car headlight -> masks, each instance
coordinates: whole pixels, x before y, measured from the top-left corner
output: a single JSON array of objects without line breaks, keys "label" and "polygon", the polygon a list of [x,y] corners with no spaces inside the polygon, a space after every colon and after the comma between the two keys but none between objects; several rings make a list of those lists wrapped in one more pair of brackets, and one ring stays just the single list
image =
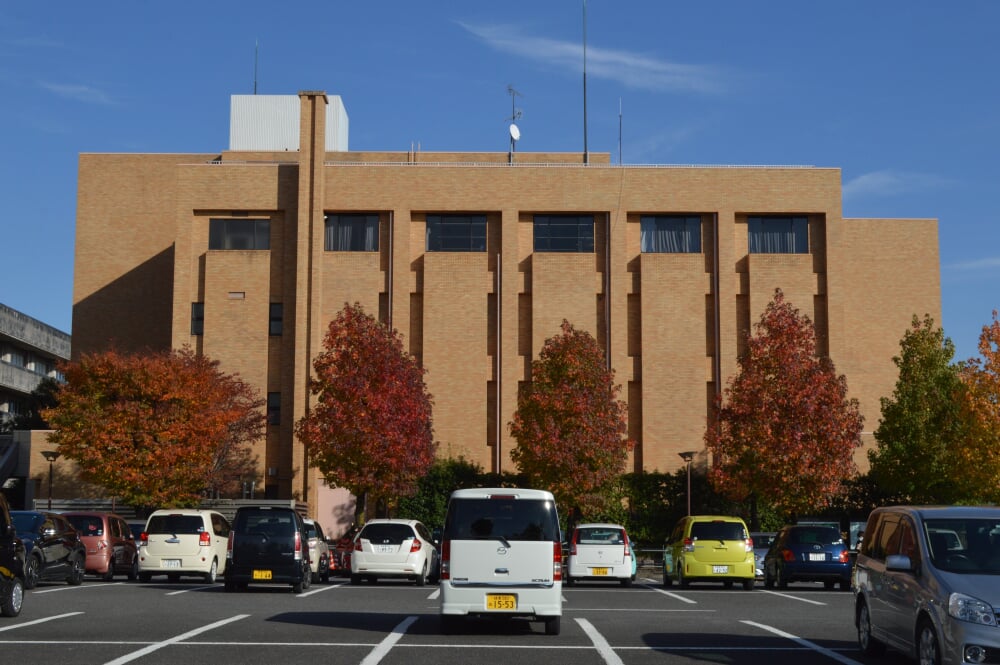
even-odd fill
[{"label": "car headlight", "polygon": [[976,598],[961,593],[952,593],[949,598],[948,611],[950,616],[960,620],[983,625],[996,626],[997,622],[994,610],[990,604]]}]

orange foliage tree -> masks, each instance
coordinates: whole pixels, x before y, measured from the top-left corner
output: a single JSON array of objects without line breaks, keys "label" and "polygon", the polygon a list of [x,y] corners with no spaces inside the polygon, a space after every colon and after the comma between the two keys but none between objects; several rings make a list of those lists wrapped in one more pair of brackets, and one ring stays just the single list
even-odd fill
[{"label": "orange foliage tree", "polygon": [[435,451],[432,428],[432,402],[423,379],[425,371],[404,349],[398,333],[365,312],[359,303],[344,307],[330,324],[324,339],[324,350],[313,361],[314,375],[309,387],[316,400],[308,412],[296,425],[296,434],[307,446],[310,464],[318,469],[330,485],[346,488],[357,497],[357,522],[363,521],[366,501],[370,499],[391,504],[398,496],[415,494],[418,479],[426,473],[434,461]]},{"label": "orange foliage tree", "polygon": [[584,514],[602,509],[612,480],[624,471],[627,455],[633,444],[627,437],[627,405],[617,398],[622,386],[614,384],[614,372],[606,368],[604,356],[592,334],[577,330],[564,319],[559,334],[545,341],[539,357],[532,364],[531,382],[519,395],[517,408],[509,428],[518,445],[510,455],[531,486],[551,491],[561,505]]},{"label": "orange foliage tree", "polygon": [[747,353],[739,359],[740,372],[732,378],[717,406],[717,420],[706,429],[705,442],[714,462],[708,476],[716,491],[735,501],[750,501],[752,522],[757,520],[757,501],[763,501],[777,509],[792,514],[824,507],[838,492],[843,481],[854,474],[853,452],[859,446],[863,420],[857,399],[848,399],[846,378],[837,375],[831,359],[817,357],[815,331],[811,321],[786,301],[779,288],[755,327],[755,335],[749,338]]},{"label": "orange foliage tree", "polygon": [[951,448],[951,453],[955,456],[953,481],[965,490],[965,495],[958,499],[963,502],[1000,502],[1000,322],[997,311],[993,310],[991,323],[983,326],[978,345],[979,357],[971,359],[962,364],[960,374],[967,388],[964,394],[963,413],[968,428],[966,440],[962,444]]},{"label": "orange foliage tree", "polygon": [[264,433],[264,404],[253,388],[238,377],[221,372],[218,362],[187,350],[131,355],[111,351],[89,354],[63,366],[66,383],[56,392],[56,406],[42,413],[54,430],[49,438],[66,458],[77,463],[82,479],[101,486],[130,505],[144,508],[194,506],[205,496],[231,494],[238,490],[241,480],[256,477],[256,462],[249,445]]}]

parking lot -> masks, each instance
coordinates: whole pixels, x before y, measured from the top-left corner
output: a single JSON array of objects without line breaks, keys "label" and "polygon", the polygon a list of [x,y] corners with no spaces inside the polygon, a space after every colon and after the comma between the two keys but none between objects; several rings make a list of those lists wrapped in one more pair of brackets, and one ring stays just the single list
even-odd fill
[{"label": "parking lot", "polygon": [[246,593],[226,593],[221,583],[210,585],[195,581],[136,583],[104,583],[89,577],[81,587],[45,583],[26,593],[22,616],[0,622],[0,646],[6,663],[272,663],[455,664],[500,662],[521,665],[647,663],[880,663],[898,665],[908,661],[893,652],[875,661],[858,653],[851,611],[852,594],[812,584],[792,585],[787,591],[722,589],[720,585],[693,585],[688,589],[664,589],[656,578],[640,576],[632,589],[590,582],[564,588],[564,614],[560,636],[545,636],[542,624],[515,620],[500,622],[470,621],[458,635],[441,635],[438,617],[438,589],[434,586],[419,588],[401,581],[355,586],[336,580],[296,596],[285,587],[252,587]]}]

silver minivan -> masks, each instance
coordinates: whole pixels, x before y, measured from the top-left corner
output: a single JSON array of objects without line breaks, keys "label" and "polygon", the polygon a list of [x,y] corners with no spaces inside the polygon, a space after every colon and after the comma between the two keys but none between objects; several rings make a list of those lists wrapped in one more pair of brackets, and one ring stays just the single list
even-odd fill
[{"label": "silver minivan", "polygon": [[562,553],[559,522],[554,497],[549,491],[515,488],[476,488],[457,490],[452,493],[448,505],[442,539],[440,564],[441,626],[445,633],[453,632],[465,617],[521,617],[544,622],[546,635],[559,635],[562,610]]},{"label": "silver minivan", "polygon": [[877,509],[870,514],[854,571],[855,619],[860,647],[866,655],[879,655],[889,646],[918,659],[922,665],[945,663],[991,663],[1000,661],[1000,629],[997,612],[1000,608],[1000,507],[939,507],[894,506]]}]

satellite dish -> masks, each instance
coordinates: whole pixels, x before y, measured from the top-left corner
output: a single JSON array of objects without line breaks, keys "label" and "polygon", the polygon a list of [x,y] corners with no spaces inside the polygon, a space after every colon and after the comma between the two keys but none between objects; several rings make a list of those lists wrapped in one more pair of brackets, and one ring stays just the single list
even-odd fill
[{"label": "satellite dish", "polygon": [[509,128],[510,136],[513,141],[518,141],[520,138],[520,131],[516,124],[512,123]]}]

